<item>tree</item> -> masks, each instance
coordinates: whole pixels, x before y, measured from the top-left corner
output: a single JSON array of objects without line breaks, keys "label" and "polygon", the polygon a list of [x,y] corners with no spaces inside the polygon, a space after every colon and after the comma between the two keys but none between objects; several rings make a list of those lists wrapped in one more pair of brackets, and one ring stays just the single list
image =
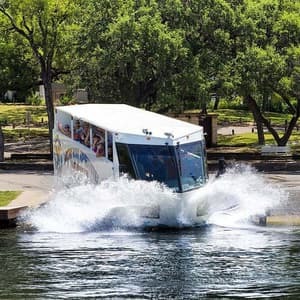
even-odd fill
[{"label": "tree", "polygon": [[2,129],[2,124],[0,124],[0,162],[4,161],[4,137]]},{"label": "tree", "polygon": [[190,70],[195,76],[194,80],[189,80],[188,87],[192,87],[194,96],[192,99],[197,99],[201,106],[202,112],[206,113],[207,104],[211,99],[212,94],[220,95],[225,93],[229,74],[227,65],[230,61],[231,55],[231,30],[234,24],[234,10],[226,1],[220,0],[196,1],[187,1],[185,5],[185,20],[183,27],[185,34],[185,39],[188,44],[189,52],[189,59],[186,63],[183,75],[190,77]]},{"label": "tree", "polygon": [[52,154],[52,130],[54,126],[54,111],[52,95],[52,84],[53,78],[61,71],[59,63],[62,61],[61,56],[63,54],[61,50],[65,48],[68,28],[72,23],[75,10],[75,1],[60,0],[2,0],[0,3],[0,12],[4,21],[5,29],[7,33],[11,32],[19,35],[25,47],[29,47],[38,63],[40,70],[40,75],[45,91],[45,97],[47,110],[50,141],[50,150]]},{"label": "tree", "polygon": [[77,69],[78,79],[88,86],[90,93],[96,102],[125,102],[137,106],[147,105],[149,107],[156,103],[161,89],[167,87],[170,78],[174,72],[180,72],[178,66],[182,57],[187,53],[183,43],[182,31],[176,29],[172,29],[164,23],[156,1],[131,1],[90,1],[86,6],[85,14],[86,18],[79,37]]},{"label": "tree", "polygon": [[20,44],[17,36],[2,36],[0,39],[0,55],[1,59],[0,64],[0,99],[3,99],[4,95],[7,90],[17,90],[18,99],[22,99],[24,102],[24,99],[32,90],[38,82],[38,71],[36,63],[33,62],[32,56],[28,49],[23,47],[22,43]]},{"label": "tree", "polygon": [[[241,18],[242,22],[246,22],[252,24],[251,40],[248,36],[244,38],[244,47],[238,49],[234,66],[235,71],[239,73],[240,78],[239,89],[243,94],[253,115],[258,127],[259,143],[264,145],[263,124],[269,130],[278,145],[286,145],[300,115],[300,89],[299,85],[300,69],[300,28],[299,13],[300,5],[298,1],[272,0],[248,1],[246,3],[243,16]],[[281,136],[264,115],[263,110],[263,102],[264,98],[275,94],[279,95],[287,110],[291,115],[286,131]]]}]

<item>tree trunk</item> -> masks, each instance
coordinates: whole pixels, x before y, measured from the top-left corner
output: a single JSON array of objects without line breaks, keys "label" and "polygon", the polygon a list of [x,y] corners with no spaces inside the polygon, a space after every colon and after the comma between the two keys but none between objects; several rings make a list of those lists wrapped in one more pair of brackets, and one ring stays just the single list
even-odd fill
[{"label": "tree trunk", "polygon": [[47,111],[48,119],[48,127],[49,133],[50,149],[51,156],[53,153],[53,144],[52,131],[54,127],[54,111],[52,93],[52,86],[51,69],[46,67],[42,69],[42,79],[44,87],[45,93],[45,99]]},{"label": "tree trunk", "polygon": [[155,86],[157,79],[152,79],[152,80],[144,82],[139,82],[136,87],[135,90],[136,90],[135,97],[135,105],[136,107],[140,107],[143,104],[147,104],[151,106],[156,100],[156,94],[157,90]]},{"label": "tree trunk", "polygon": [[207,110],[206,101],[203,99],[202,98],[201,105],[201,114],[206,115],[207,115]]},{"label": "tree trunk", "polygon": [[213,111],[218,110],[218,106],[220,101],[220,98],[217,94],[215,100],[214,104]]},{"label": "tree trunk", "polygon": [[258,143],[259,145],[263,145],[265,144],[265,140],[263,127],[263,123],[258,120],[255,121],[257,126]]},{"label": "tree trunk", "polygon": [[0,126],[0,160],[1,162],[4,161],[4,137],[1,125]]},{"label": "tree trunk", "polygon": [[[288,125],[287,129],[281,138],[278,133],[276,131],[271,125],[270,121],[263,116],[256,102],[252,96],[250,94],[246,97],[248,105],[253,114],[254,118],[257,123],[257,125],[260,124],[260,127],[263,123],[265,125],[274,138],[278,146],[285,146],[289,139],[296,124],[300,114],[300,100],[297,101],[298,105],[296,110],[293,116]],[[259,144],[261,144],[260,141],[259,139]]]},{"label": "tree trunk", "polygon": [[264,145],[265,143],[265,141],[263,129],[263,124],[260,111],[258,106],[255,100],[249,95],[247,95],[246,98],[247,104],[253,115],[254,120],[257,126],[258,142],[259,145]]},{"label": "tree trunk", "polygon": [[263,95],[262,108],[262,112],[270,111],[269,110],[269,94],[266,92],[264,92]]}]

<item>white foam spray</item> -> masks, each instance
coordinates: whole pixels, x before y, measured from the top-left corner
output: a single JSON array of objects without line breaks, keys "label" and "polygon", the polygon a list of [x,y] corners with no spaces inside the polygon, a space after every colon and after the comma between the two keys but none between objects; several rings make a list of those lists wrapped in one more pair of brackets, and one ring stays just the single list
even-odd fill
[{"label": "white foam spray", "polygon": [[122,178],[117,181],[110,180],[104,181],[100,185],[86,184],[75,186],[73,181],[69,188],[60,190],[53,194],[47,204],[32,212],[25,218],[36,228],[42,232],[78,232],[94,230],[109,227],[141,227],[140,220],[133,210],[129,209],[134,206],[152,206],[156,205],[161,201],[169,201],[177,196],[158,182],[147,182],[130,180],[126,178]]},{"label": "white foam spray", "polygon": [[[85,184],[75,186],[73,182],[68,182],[69,188],[65,188],[54,193],[51,200],[45,205],[36,210],[29,213],[25,218],[40,232],[77,232],[134,227],[142,228],[145,224],[141,223],[141,220],[130,207],[135,206],[160,206],[174,215],[174,207],[178,210],[176,223],[181,227],[194,224],[189,219],[189,215],[195,214],[195,204],[202,205],[209,215],[209,223],[224,226],[239,226],[248,222],[250,216],[265,213],[266,209],[271,208],[285,200],[287,196],[282,189],[267,182],[262,175],[257,173],[249,167],[240,167],[231,169],[218,179],[212,177],[205,187],[198,190],[191,198],[184,202],[184,205],[190,206],[190,210],[184,206],[180,212],[180,205],[172,205],[180,200],[171,190],[156,182],[133,181],[123,177],[119,181],[107,180],[98,185],[88,184],[80,178],[80,182]],[[72,178],[78,181],[78,175]],[[183,211],[188,212],[183,218]],[[120,206],[123,210],[117,210]]]},{"label": "white foam spray", "polygon": [[230,169],[218,179],[210,181],[202,191],[200,196],[209,199],[209,208],[210,212],[209,223],[227,227],[238,226],[248,226],[252,216],[266,215],[265,214],[268,210],[277,206],[287,201],[288,193],[279,186],[269,182],[266,179],[261,173],[257,173],[254,169],[246,165],[238,165]]}]

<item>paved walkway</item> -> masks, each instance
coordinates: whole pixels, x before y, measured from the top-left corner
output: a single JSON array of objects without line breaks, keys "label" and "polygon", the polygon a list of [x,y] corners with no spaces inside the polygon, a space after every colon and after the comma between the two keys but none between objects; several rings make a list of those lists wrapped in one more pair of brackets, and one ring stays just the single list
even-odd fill
[{"label": "paved walkway", "polygon": [[238,134],[251,133],[253,128],[256,128],[253,126],[221,126],[223,127],[218,127],[217,132],[218,134],[225,135],[232,135],[232,131],[234,131],[234,134]]},{"label": "paved walkway", "polygon": [[26,206],[35,207],[48,200],[48,198],[52,190],[53,186],[53,172],[23,171],[6,171],[0,170],[0,191],[7,191],[9,190],[14,191],[22,191],[21,195],[11,202],[8,206],[12,207],[19,206]]}]

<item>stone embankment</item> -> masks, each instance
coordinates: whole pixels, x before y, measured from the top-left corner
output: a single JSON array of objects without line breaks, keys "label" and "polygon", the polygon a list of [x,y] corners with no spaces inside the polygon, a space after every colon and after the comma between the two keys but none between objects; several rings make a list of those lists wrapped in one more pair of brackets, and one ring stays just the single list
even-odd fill
[{"label": "stone embankment", "polygon": [[264,172],[276,172],[280,171],[289,172],[295,172],[300,171],[300,155],[269,155],[265,156],[258,152],[243,152],[239,149],[233,149],[235,148],[227,149],[210,148],[207,154],[209,171],[217,170],[218,166],[218,159],[224,159],[227,165],[231,165],[244,164],[250,165],[259,171]]}]

